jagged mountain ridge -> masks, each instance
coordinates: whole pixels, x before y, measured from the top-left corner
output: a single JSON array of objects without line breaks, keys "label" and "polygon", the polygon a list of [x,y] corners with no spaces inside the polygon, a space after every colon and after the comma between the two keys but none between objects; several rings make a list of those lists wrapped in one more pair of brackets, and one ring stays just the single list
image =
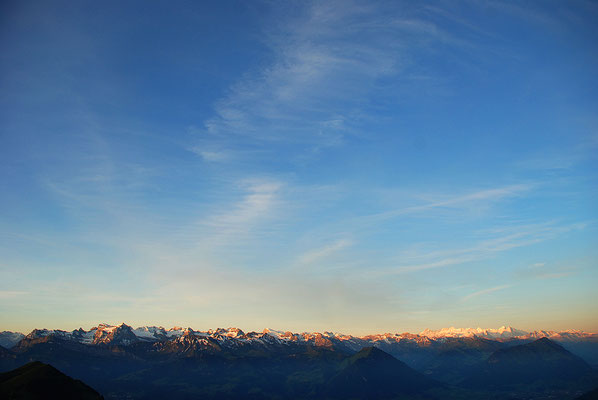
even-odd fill
[{"label": "jagged mountain ridge", "polygon": [[263,351],[276,348],[280,351],[291,351],[292,348],[310,346],[333,349],[345,353],[352,353],[371,346],[379,348],[405,362],[411,367],[428,373],[436,379],[451,382],[453,378],[443,372],[448,370],[447,365],[452,364],[468,368],[499,348],[530,342],[542,337],[546,337],[561,344],[593,365],[598,365],[598,335],[579,331],[537,331],[529,333],[509,327],[494,329],[471,329],[447,328],[437,331],[425,330],[419,334],[405,333],[389,333],[360,336],[355,336],[329,332],[310,332],[296,333],[265,329],[261,332],[245,332],[238,328],[221,328],[202,331],[174,326],[170,329],[154,326],[143,326],[135,329],[124,323],[118,325],[101,324],[87,331],[81,328],[72,331],[36,329],[11,346],[6,346],[11,352],[19,353],[36,343],[58,341],[91,348],[99,346],[128,346],[150,348],[160,353],[193,355],[230,351],[240,352]]},{"label": "jagged mountain ridge", "polygon": [[598,339],[598,334],[575,330],[556,331],[550,330],[540,330],[529,332],[513,328],[509,326],[503,326],[497,329],[471,328],[459,328],[451,327],[434,331],[427,329],[419,333],[420,336],[437,339],[440,338],[453,338],[478,337],[496,340],[509,340],[513,339],[532,340],[543,338],[547,338],[558,341],[571,341],[587,339]]},{"label": "jagged mountain ridge", "polygon": [[[414,341],[392,341],[383,335],[375,338],[378,343],[354,351],[348,346],[358,345],[360,338],[347,337],[342,341],[333,333],[299,335],[290,333],[266,331],[245,333],[237,329],[222,329],[200,332],[189,329],[143,329],[141,333],[154,339],[142,340],[134,333],[136,329],[123,324],[115,327],[103,325],[89,331],[77,330],[72,332],[41,330],[34,331],[13,348],[0,355],[0,371],[14,368],[32,360],[49,363],[75,378],[84,381],[112,398],[156,399],[171,396],[173,390],[179,394],[173,398],[189,398],[189,393],[200,394],[206,398],[323,398],[343,398],[361,391],[374,392],[378,398],[413,398],[447,399],[454,398],[487,398],[484,393],[472,394],[462,382],[478,370],[486,360],[500,355],[502,350],[520,346],[518,340],[510,343],[475,337],[461,338],[427,339],[420,344]],[[554,388],[569,392],[576,379]],[[594,386],[595,381],[588,381],[578,388],[586,391]],[[535,390],[524,385],[515,389],[523,393]],[[358,381],[364,382],[347,391],[342,388]],[[540,347],[540,353],[551,354],[551,346],[547,350]],[[468,366],[455,369],[455,365]],[[167,339],[155,339],[164,335]],[[254,397],[245,397],[252,392]]]},{"label": "jagged mountain ridge", "polygon": [[238,328],[219,329],[204,331],[197,331],[191,328],[174,327],[169,329],[153,326],[145,326],[134,329],[130,326],[124,323],[117,325],[101,324],[87,331],[80,328],[71,332],[60,330],[35,329],[26,336],[20,333],[4,331],[0,333],[0,346],[10,349],[23,340],[32,340],[49,336],[91,345],[109,344],[116,345],[127,345],[139,342],[166,342],[188,335],[213,339],[220,343],[230,345],[254,342],[269,343],[309,343],[319,346],[332,346],[335,342],[355,351],[370,345],[401,342],[409,342],[422,346],[430,345],[434,341],[459,338],[484,338],[498,341],[519,340],[533,340],[545,337],[555,341],[569,341],[598,340],[598,334],[574,330],[560,331],[540,331],[528,332],[504,326],[497,329],[467,328],[445,328],[434,331],[427,329],[418,334],[406,333],[389,333],[360,336],[355,336],[329,332],[311,332],[295,333],[266,329],[262,332],[244,332]]}]

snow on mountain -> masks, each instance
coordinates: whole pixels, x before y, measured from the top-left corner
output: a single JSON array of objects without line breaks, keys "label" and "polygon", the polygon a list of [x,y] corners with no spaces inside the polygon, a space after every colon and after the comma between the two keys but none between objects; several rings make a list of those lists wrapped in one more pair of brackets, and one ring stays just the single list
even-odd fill
[{"label": "snow on mountain", "polygon": [[160,352],[189,355],[190,356],[199,352],[218,352],[221,350],[221,346],[216,339],[202,332],[196,332],[189,328],[182,331],[182,335],[174,337],[170,340],[155,343],[154,348]]},{"label": "snow on mountain", "polygon": [[123,323],[121,325],[115,326],[104,324],[100,324],[95,330],[92,344],[103,344],[126,345],[139,341],[139,338],[135,334],[130,326]]},{"label": "snow on mountain", "polygon": [[232,338],[240,338],[244,336],[245,335],[243,331],[241,329],[237,328],[229,328],[225,329],[221,328],[219,328],[215,330],[210,330],[206,333],[213,336],[218,336]]},{"label": "snow on mountain", "polygon": [[509,327],[503,326],[497,329],[468,328],[454,328],[456,327],[445,328],[434,331],[427,329],[419,333],[418,335],[434,339],[445,338],[481,337],[491,339],[511,339],[529,334],[527,332]]},{"label": "snow on mountain", "polygon": [[503,326],[497,329],[467,328],[457,328],[451,327],[434,331],[427,329],[421,332],[419,336],[425,337],[437,340],[444,338],[478,337],[497,340],[507,340],[512,339],[531,340],[539,339],[545,337],[557,341],[575,341],[593,339],[598,340],[598,334],[585,332],[577,330],[555,331],[549,331],[543,330],[528,332],[510,327]]},{"label": "snow on mountain", "polygon": [[[238,328],[228,328],[234,330],[233,331],[229,331],[221,329],[215,331],[201,332],[195,331],[191,328],[184,328],[176,326],[167,330],[163,327],[149,326],[143,326],[132,330],[132,331],[137,338],[142,341],[163,341],[181,337],[186,333],[190,333],[198,335],[208,336],[213,332],[226,331],[226,335],[233,337],[240,332],[242,336],[243,332]],[[235,329],[239,332],[236,333],[234,331]]]},{"label": "snow on mountain", "polygon": [[429,337],[421,335],[408,333],[400,333],[402,334],[394,333],[386,333],[382,334],[367,335],[361,338],[370,342],[375,343],[381,343],[381,342],[389,344],[399,342],[409,342],[420,345],[428,345],[431,343],[431,339]]},{"label": "snow on mountain", "polygon": [[144,326],[146,327],[140,327],[132,331],[138,338],[150,341],[157,340],[160,335],[165,335],[165,329],[161,327],[153,327],[155,326],[150,327]]},{"label": "snow on mountain", "polygon": [[84,344],[92,344],[94,339],[95,329],[93,329],[89,331],[84,331],[84,330],[80,328],[79,330],[79,334],[75,335],[78,339],[78,341]]},{"label": "snow on mountain", "polygon": [[531,332],[526,335],[521,337],[523,339],[539,339],[545,337],[555,341],[566,342],[574,342],[582,340],[598,340],[598,333],[589,333],[577,330],[568,330],[559,332],[555,331],[549,331],[541,330],[537,331]]},{"label": "snow on mountain", "polygon": [[273,337],[279,340],[284,340],[292,335],[292,333],[291,332],[287,332],[279,331],[267,328],[265,329],[264,329],[262,333]]},{"label": "snow on mountain", "polygon": [[5,347],[3,348],[9,349],[13,347],[25,337],[25,335],[19,332],[2,331],[4,332],[0,332],[0,346]]},{"label": "snow on mountain", "polygon": [[67,333],[64,331],[57,330],[39,329],[35,329],[27,335],[25,337],[28,339],[35,339],[45,337],[51,335],[58,335],[62,336]]},{"label": "snow on mountain", "polygon": [[135,335],[139,339],[143,341],[158,341],[167,340],[172,337],[177,337],[182,335],[182,329],[177,327],[177,330],[167,330],[163,327],[149,326],[143,326],[132,330]]},{"label": "snow on mountain", "polygon": [[178,337],[182,335],[185,329],[181,327],[176,326],[176,327],[171,328],[166,331],[166,336],[169,337]]},{"label": "snow on mountain", "polygon": [[435,331],[427,329],[418,334],[406,333],[389,333],[369,335],[360,337],[330,332],[308,332],[298,333],[269,329],[265,329],[261,332],[245,332],[238,328],[221,328],[205,331],[196,331],[191,328],[174,327],[169,329],[155,326],[143,326],[135,329],[123,323],[119,325],[100,324],[87,331],[81,328],[70,332],[61,330],[35,329],[26,336],[19,333],[0,332],[0,345],[6,348],[12,348],[23,339],[30,341],[53,338],[64,340],[70,340],[89,345],[128,345],[139,342],[161,343],[176,342],[189,348],[210,347],[218,346],[228,348],[254,344],[262,346],[279,345],[289,345],[295,343],[304,343],[324,347],[340,346],[353,350],[358,350],[366,346],[393,346],[397,344],[419,346],[427,346],[453,338],[471,338],[475,337],[501,341],[516,340],[533,340],[545,337],[559,342],[598,341],[598,334],[590,333],[574,330],[560,331],[535,331],[531,333],[505,326],[495,329],[471,328],[445,328]]}]

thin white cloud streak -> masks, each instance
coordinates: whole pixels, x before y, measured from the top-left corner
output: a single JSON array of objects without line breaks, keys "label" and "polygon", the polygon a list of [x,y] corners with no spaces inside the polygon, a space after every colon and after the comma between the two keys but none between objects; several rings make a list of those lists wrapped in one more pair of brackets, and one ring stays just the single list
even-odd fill
[{"label": "thin white cloud streak", "polygon": [[506,289],[511,287],[514,285],[507,284],[481,290],[470,294],[466,296],[461,299],[462,302],[465,302],[477,297],[488,294],[498,291]]},{"label": "thin white cloud streak", "polygon": [[[459,215],[471,215],[472,209],[490,211],[492,206],[506,200],[514,200],[526,196],[537,187],[537,183],[509,185],[474,191],[465,194],[457,195],[437,194],[430,196],[423,196],[417,192],[401,192],[398,196],[394,193],[389,199],[387,195],[384,203],[400,202],[409,199],[420,199],[420,204],[411,206],[399,207],[385,211],[343,218],[337,221],[324,221],[309,232],[309,236],[329,237],[329,232],[341,232],[356,236],[366,233],[373,234],[381,225],[398,218],[405,217],[420,217],[428,219]],[[339,186],[335,192],[335,196],[353,194]],[[374,191],[371,196],[373,198],[380,197],[380,194]],[[456,251],[451,257],[461,257],[460,252]],[[422,202],[421,197],[433,199]],[[434,254],[433,250],[426,254]],[[319,203],[326,203],[320,199]],[[480,211],[476,211],[477,217]]]},{"label": "thin white cloud streak", "polygon": [[255,241],[263,239],[262,235],[272,234],[280,228],[286,202],[284,198],[284,183],[276,180],[260,179],[249,179],[237,184],[233,195],[228,194],[227,198],[231,199],[238,198],[230,202],[220,202],[218,209],[208,209],[204,211],[204,215],[197,218],[196,222],[187,226],[181,232],[186,242],[191,241],[195,243],[194,247],[208,250],[219,247],[231,247],[238,246],[249,241]]},{"label": "thin white cloud streak", "polygon": [[238,203],[231,207],[231,211],[212,216],[204,223],[213,228],[227,230],[241,227],[248,223],[252,222],[262,216],[267,215],[275,204],[277,199],[277,194],[281,188],[281,184],[277,182],[250,182],[246,189],[246,193]]},{"label": "thin white cloud streak", "polygon": [[231,156],[230,152],[219,151],[207,150],[197,146],[191,148],[190,151],[200,156],[204,160],[208,162],[222,162],[230,160]]},{"label": "thin white cloud streak", "polygon": [[10,299],[19,297],[24,296],[29,294],[29,292],[24,291],[4,290],[0,290],[0,299]]},{"label": "thin white cloud streak", "polygon": [[438,268],[454,265],[457,265],[476,260],[476,256],[472,255],[465,256],[441,259],[436,261],[427,263],[411,265],[407,265],[398,267],[391,272],[387,271],[381,274],[397,274],[420,271],[423,270]]},{"label": "thin white cloud streak", "polygon": [[557,272],[553,273],[549,273],[539,274],[534,277],[537,279],[554,279],[563,278],[569,276],[573,274],[573,272]]},{"label": "thin white cloud streak", "polygon": [[567,277],[573,275],[578,271],[578,267],[574,267],[565,265],[547,265],[544,263],[536,263],[525,268],[521,269],[516,272],[516,277],[522,279],[558,279]]},{"label": "thin white cloud streak", "polygon": [[[565,226],[539,225],[531,227],[528,226],[526,230],[482,241],[475,246],[469,248],[452,250],[445,252],[435,252],[424,253],[420,258],[433,258],[428,262],[403,265],[379,271],[380,275],[395,274],[401,274],[462,264],[485,259],[490,258],[496,254],[516,248],[527,246],[557,237],[559,235],[574,230],[584,229],[585,224],[580,223]],[[515,227],[514,230],[523,227]]]},{"label": "thin white cloud streak", "polygon": [[537,153],[529,155],[526,159],[520,160],[514,163],[515,166],[524,170],[538,170],[548,172],[563,172],[567,170],[571,171],[580,164],[596,156],[598,145],[598,134],[584,135],[577,144],[568,148],[561,148],[556,151],[549,149],[542,149]]},{"label": "thin white cloud streak", "polygon": [[[491,208],[502,201],[521,198],[526,195],[539,185],[535,183],[528,184],[517,184],[473,191],[465,194],[457,195],[439,194],[424,196],[417,192],[401,192],[398,196],[393,194],[391,198],[386,197],[385,203],[396,203],[410,201],[406,199],[419,199],[419,204],[410,206],[398,207],[384,211],[362,215],[358,215],[322,224],[309,234],[318,236],[318,230],[342,232],[348,232],[355,235],[374,230],[379,226],[389,221],[403,217],[420,217],[428,219],[470,215],[474,209],[479,217],[479,209],[490,212]],[[379,193],[373,192],[372,197],[380,197]],[[422,197],[432,200],[422,201]]]},{"label": "thin white cloud streak", "polygon": [[402,208],[395,210],[388,211],[363,217],[363,218],[374,221],[380,221],[394,218],[405,215],[423,212],[427,212],[431,210],[444,208],[453,209],[465,207],[477,202],[483,202],[490,203],[499,201],[507,198],[518,197],[534,188],[534,184],[518,184],[508,186],[477,191],[465,195],[452,197],[444,200],[439,200],[420,205]]},{"label": "thin white cloud streak", "polygon": [[344,239],[340,239],[324,247],[309,251],[305,253],[299,257],[299,262],[302,264],[311,264],[315,262],[326,258],[352,245],[354,243],[350,240]]}]

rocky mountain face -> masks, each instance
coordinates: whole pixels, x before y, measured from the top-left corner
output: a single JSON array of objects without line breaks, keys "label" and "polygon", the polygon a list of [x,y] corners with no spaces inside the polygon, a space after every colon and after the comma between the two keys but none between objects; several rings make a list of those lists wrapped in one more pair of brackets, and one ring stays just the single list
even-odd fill
[{"label": "rocky mountain face", "polygon": [[4,348],[9,349],[13,347],[25,337],[26,336],[19,332],[2,331],[1,333],[0,331],[0,347]]}]

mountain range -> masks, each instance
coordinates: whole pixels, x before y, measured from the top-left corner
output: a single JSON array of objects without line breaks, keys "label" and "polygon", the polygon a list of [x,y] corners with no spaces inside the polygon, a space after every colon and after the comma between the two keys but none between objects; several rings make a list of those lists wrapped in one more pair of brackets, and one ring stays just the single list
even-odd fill
[{"label": "mountain range", "polygon": [[[559,343],[591,364],[598,366],[598,334],[574,330],[558,331],[537,331],[529,332],[504,326],[497,329],[467,328],[446,328],[434,331],[426,329],[418,334],[406,333],[387,333],[362,336],[355,336],[329,332],[310,332],[296,333],[265,329],[261,332],[245,332],[238,328],[232,328],[201,331],[190,328],[175,327],[168,329],[163,327],[149,326],[134,328],[123,323],[119,325],[100,324],[88,330],[80,328],[72,331],[41,329],[35,329],[26,335],[18,332],[0,332],[0,347],[10,349],[18,345],[26,347],[28,343],[48,337],[89,345],[129,345],[137,343],[154,343],[158,346],[175,347],[182,343],[195,341],[210,346],[229,348],[278,344],[302,344],[329,347],[354,352],[369,346],[377,347],[402,360],[412,367],[419,369],[427,369],[433,376],[438,368],[446,370],[447,363],[453,363],[456,368],[466,368],[501,347],[525,343],[542,338],[546,338]],[[450,380],[448,376],[436,377]],[[440,353],[442,359],[436,359]]]},{"label": "mountain range", "polygon": [[[441,340],[451,338],[481,338],[502,341],[520,340],[524,341],[545,338],[562,342],[598,341],[598,334],[585,332],[577,330],[555,331],[542,330],[529,332],[504,326],[497,329],[467,328],[445,328],[438,330],[432,330],[426,329],[418,334],[406,333],[387,333],[362,336],[355,336],[329,332],[318,333],[314,332],[295,333],[265,329],[261,332],[254,332],[244,333],[240,328],[219,328],[214,330],[200,331],[189,328],[174,327],[169,329],[153,326],[145,326],[134,329],[123,323],[119,325],[100,324],[86,331],[81,328],[72,331],[41,329],[35,329],[27,335],[19,332],[0,331],[0,347],[11,348],[17,344],[23,339],[33,339],[52,335],[86,344],[121,344],[125,345],[141,341],[167,341],[188,334],[204,337],[209,337],[221,342],[228,341],[249,342],[275,339],[284,342],[300,342],[313,343],[317,345],[329,345],[333,341],[342,342],[351,348],[361,348],[368,343],[409,341],[421,344],[429,343],[430,340]],[[265,334],[269,335],[265,340]]]},{"label": "mountain range", "polygon": [[139,327],[135,329],[123,323],[117,326],[101,324],[89,330],[79,329],[72,331],[36,329],[26,335],[3,331],[0,337],[7,346],[0,348],[0,373],[33,361],[47,363],[95,388],[107,399],[127,397],[132,399],[171,398],[351,398],[363,398],[367,392],[370,398],[495,398],[500,398],[507,393],[517,393],[530,399],[556,395],[560,398],[572,398],[598,385],[598,377],[591,365],[598,347],[598,337],[594,334],[576,331],[554,332],[526,332],[508,327],[496,329],[461,329],[451,328],[414,334],[379,334],[360,337],[335,333],[293,333],[266,329],[261,332],[245,332],[237,328],[198,331],[188,328]]}]

